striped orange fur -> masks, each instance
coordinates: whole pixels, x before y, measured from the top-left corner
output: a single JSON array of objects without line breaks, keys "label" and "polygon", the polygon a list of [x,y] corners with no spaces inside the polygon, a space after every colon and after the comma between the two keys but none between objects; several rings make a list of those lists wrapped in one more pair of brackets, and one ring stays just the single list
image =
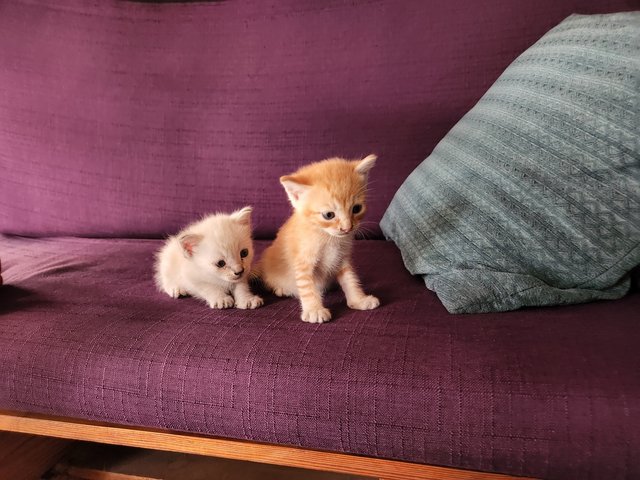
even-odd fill
[{"label": "striped orange fur", "polygon": [[305,166],[294,173],[279,178],[295,211],[280,229],[276,238],[263,254],[257,269],[265,284],[280,296],[294,296],[300,299],[302,310],[301,319],[306,322],[321,323],[331,319],[331,312],[324,307],[322,299],[323,293],[330,283],[337,280],[345,294],[348,306],[354,309],[365,310],[379,307],[379,300],[375,297],[364,293],[351,263],[351,254],[355,232],[366,210],[366,194],[368,173],[375,164],[377,156],[370,155],[361,160],[350,161],[339,158],[332,158]]}]

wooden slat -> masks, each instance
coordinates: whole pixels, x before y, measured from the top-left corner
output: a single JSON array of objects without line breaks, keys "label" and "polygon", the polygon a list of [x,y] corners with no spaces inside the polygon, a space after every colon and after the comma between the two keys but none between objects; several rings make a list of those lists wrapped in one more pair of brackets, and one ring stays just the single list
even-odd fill
[{"label": "wooden slat", "polygon": [[334,472],[318,471],[253,462],[190,454],[112,445],[99,444],[92,442],[78,442],[65,458],[65,463],[59,465],[56,471],[64,475],[57,480],[189,480],[215,479],[272,480],[374,480],[370,477],[348,475]]},{"label": "wooden slat", "polygon": [[88,422],[72,419],[62,419],[36,415],[0,411],[0,430],[95,442],[234,459],[310,469],[384,478],[390,480],[514,480],[521,477],[517,477],[404,462],[283,446],[217,438],[176,432]]},{"label": "wooden slat", "polygon": [[72,442],[62,439],[6,432],[0,432],[0,479],[15,480],[37,480],[59,460]]},{"label": "wooden slat", "polygon": [[161,480],[157,477],[147,477],[99,470],[79,467],[70,467],[64,471],[66,474],[75,479],[90,480]]}]

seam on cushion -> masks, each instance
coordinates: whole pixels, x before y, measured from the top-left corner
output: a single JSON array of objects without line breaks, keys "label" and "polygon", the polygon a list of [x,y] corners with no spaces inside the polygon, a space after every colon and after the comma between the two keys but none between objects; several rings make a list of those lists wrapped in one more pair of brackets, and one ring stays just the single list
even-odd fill
[{"label": "seam on cushion", "polygon": [[[543,286],[551,286],[536,277],[532,275],[527,275],[529,276],[537,279],[541,281],[544,285],[538,285],[527,287],[523,289],[510,293],[502,298],[510,298],[515,295],[525,292],[534,288],[539,288]],[[473,306],[480,305],[485,305],[487,303],[475,302],[467,305]],[[470,268],[466,269],[455,269],[464,271],[466,270],[475,271],[482,270],[475,268]],[[498,273],[516,273],[514,272],[509,272],[494,270],[489,270]],[[444,274],[434,274],[434,276],[440,276]],[[425,276],[431,276],[431,274],[425,274]],[[499,298],[498,297],[494,295],[495,298]],[[523,274],[519,273],[522,275],[526,275],[527,274]],[[555,286],[551,288],[556,288]]]},{"label": "seam on cushion", "polygon": [[[640,242],[638,242],[617,261],[613,264],[597,275],[584,282],[581,283],[571,288],[577,288],[600,277],[608,272],[612,269],[616,267],[625,260],[640,246]],[[632,266],[630,270],[637,267],[639,265],[637,264]],[[627,274],[631,272],[629,271]]]},{"label": "seam on cushion", "polygon": [[[543,285],[535,285],[518,290],[501,297],[493,295],[495,299],[510,299],[517,295],[533,289],[547,287],[562,291],[575,289],[587,282],[574,286],[565,288],[558,287],[548,284],[538,277],[534,275],[527,273],[488,269],[484,269],[486,271],[490,271],[498,273],[508,273],[526,276],[533,278],[541,282]],[[466,304],[470,307],[473,307],[486,305],[490,302],[474,302]],[[483,269],[474,268],[461,268],[454,271],[463,271],[467,270],[474,271],[483,271]],[[606,291],[603,289],[589,288],[584,290],[600,292]],[[444,274],[440,273],[438,274],[423,274],[424,277],[428,276],[431,277],[441,276]],[[625,255],[625,257],[635,249],[640,245],[639,243]],[[614,287],[622,278],[615,283],[608,288]],[[593,278],[596,278],[607,272],[605,272]],[[620,260],[621,262],[624,258]]]},{"label": "seam on cushion", "polygon": [[[537,288],[541,288],[546,285],[546,286],[550,286],[543,281],[544,285],[537,285],[529,287],[511,293],[506,296],[503,296],[502,299],[510,299],[514,296],[532,289]],[[481,302],[477,301],[472,303],[466,303],[466,307],[468,308],[485,307],[491,303],[489,302]],[[500,301],[501,298],[496,295],[493,295],[494,299]],[[500,302],[502,306],[505,307],[507,306],[503,303],[505,302]],[[474,313],[472,312],[458,312],[461,313]],[[491,311],[485,311],[485,313],[489,313]],[[495,306],[499,303],[494,302]],[[467,269],[470,270],[478,270],[476,269]],[[508,273],[507,271],[503,273]],[[436,294],[438,293],[436,290]],[[513,310],[513,308],[510,309]]]},{"label": "seam on cushion", "polygon": [[[525,288],[501,297],[494,295],[494,298],[501,303],[494,302],[494,305],[500,305],[504,308],[508,308],[510,310],[514,310],[513,306],[505,305],[505,302],[501,299],[511,299],[515,296],[534,289],[538,289],[546,287],[552,288],[561,291],[574,289],[574,287],[564,289],[550,285],[536,277],[532,275],[528,275],[539,280],[544,284],[540,285],[537,285]],[[474,302],[472,303],[467,303],[465,308],[470,308],[485,307],[492,302]],[[555,303],[551,305],[523,304],[516,308],[519,308],[530,306],[553,306],[573,304],[574,303]],[[583,289],[590,291],[602,292],[605,290],[599,289]],[[491,313],[493,310],[486,310],[482,313]],[[460,312],[457,314],[463,313],[467,313],[471,314],[475,312]],[[609,288],[615,287],[615,284],[610,287]],[[598,300],[596,299],[592,299],[591,301]],[[508,271],[503,273],[509,273]]]}]

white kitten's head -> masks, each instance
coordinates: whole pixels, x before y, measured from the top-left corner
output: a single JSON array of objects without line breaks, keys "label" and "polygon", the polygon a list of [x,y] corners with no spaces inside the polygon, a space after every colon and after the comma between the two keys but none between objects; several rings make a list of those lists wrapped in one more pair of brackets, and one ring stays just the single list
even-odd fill
[{"label": "white kitten's head", "polygon": [[185,256],[206,276],[227,282],[236,283],[248,277],[254,256],[254,252],[251,235],[251,207],[245,207],[230,214],[214,214],[206,217],[201,221],[191,226],[178,238]]}]

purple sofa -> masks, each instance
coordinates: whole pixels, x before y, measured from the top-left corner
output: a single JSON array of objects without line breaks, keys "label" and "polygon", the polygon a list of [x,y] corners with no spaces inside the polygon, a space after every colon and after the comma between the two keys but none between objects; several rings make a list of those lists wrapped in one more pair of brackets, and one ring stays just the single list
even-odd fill
[{"label": "purple sofa", "polygon": [[[448,1],[238,1],[152,4],[132,2],[23,0],[0,2],[0,252],[4,284],[0,289],[0,409],[172,430],[481,471],[557,479],[640,479],[640,330],[637,325],[640,295],[636,290],[618,301],[480,315],[449,315],[432,292],[406,271],[395,244],[383,240],[377,224],[399,185],[517,55],[570,13],[599,13],[640,9],[638,0]],[[173,300],[155,290],[152,277],[153,256],[163,238],[203,213],[253,205],[257,249],[264,249],[290,211],[278,177],[306,163],[336,155],[354,157],[375,152],[380,159],[371,176],[370,235],[355,247],[355,264],[368,290],[383,301],[379,310],[349,311],[339,290],[326,297],[335,319],[324,326],[301,323],[296,300],[266,295],[263,309],[214,311],[192,298]]]}]

